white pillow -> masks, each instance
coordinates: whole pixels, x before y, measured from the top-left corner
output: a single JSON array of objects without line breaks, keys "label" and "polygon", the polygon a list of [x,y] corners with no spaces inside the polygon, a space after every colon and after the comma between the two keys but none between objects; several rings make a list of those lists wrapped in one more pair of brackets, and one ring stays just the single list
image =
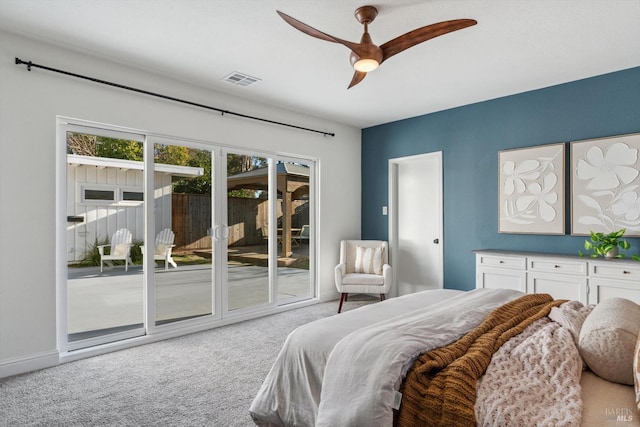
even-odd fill
[{"label": "white pillow", "polygon": [[156,248],[156,255],[160,255],[163,256],[165,255],[168,248],[168,245],[164,244],[158,244]]},{"label": "white pillow", "polygon": [[354,271],[357,273],[374,274],[382,274],[382,256],[383,248],[381,247],[374,248],[361,246],[357,246],[356,251],[355,267]]},{"label": "white pillow", "polygon": [[579,350],[585,362],[595,374],[609,381],[630,385],[634,385],[634,375],[633,366],[634,352],[640,328],[640,306],[629,300],[621,298],[611,298],[605,300],[596,306],[585,320],[580,332],[579,343]]},{"label": "white pillow", "polygon": [[129,252],[130,245],[128,244],[121,243],[115,245],[114,250],[112,255],[117,256],[126,256]]}]

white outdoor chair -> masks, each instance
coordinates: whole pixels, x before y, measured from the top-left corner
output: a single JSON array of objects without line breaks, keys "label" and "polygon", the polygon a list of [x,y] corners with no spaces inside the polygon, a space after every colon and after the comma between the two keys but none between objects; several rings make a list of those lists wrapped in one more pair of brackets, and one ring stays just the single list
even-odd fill
[{"label": "white outdoor chair", "polygon": [[385,299],[385,295],[390,289],[392,282],[392,270],[388,262],[388,245],[386,241],[372,240],[342,240],[340,244],[340,263],[335,268],[335,281],[337,289],[341,294],[338,313],[340,313],[344,302],[346,301],[349,293],[379,294],[381,302]]},{"label": "white outdoor chair", "polygon": [[292,236],[292,237],[297,244],[301,247],[304,242],[309,242],[310,226],[308,225],[303,225],[298,235]]},{"label": "white outdoor chair", "polygon": [[[111,237],[110,244],[106,245],[99,245],[98,249],[100,256],[100,271],[103,272],[103,263],[113,266],[112,260],[123,260],[125,263],[125,271],[128,271],[128,263],[134,264],[133,263],[130,257],[130,252],[132,245],[132,234],[128,229],[123,228],[116,231]],[[107,255],[104,248],[108,246],[110,248]]]},{"label": "white outdoor chair", "polygon": [[[174,242],[175,236],[172,230],[168,228],[165,228],[156,235],[155,244],[154,261],[157,260],[164,261],[164,268],[166,272],[168,269],[168,265],[171,264],[175,268],[177,268],[177,264],[172,257],[172,248],[175,248]],[[144,245],[141,249],[144,255]]]}]

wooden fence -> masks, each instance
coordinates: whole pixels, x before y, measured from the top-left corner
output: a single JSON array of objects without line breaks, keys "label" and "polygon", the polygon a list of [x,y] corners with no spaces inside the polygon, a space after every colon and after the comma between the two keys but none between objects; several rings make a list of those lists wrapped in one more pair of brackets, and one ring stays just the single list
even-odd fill
[{"label": "wooden fence", "polygon": [[[172,228],[175,234],[175,253],[187,252],[212,248],[212,239],[207,233],[212,224],[211,205],[211,195],[173,193],[172,198]],[[239,198],[227,198],[228,212],[229,235],[228,244],[237,246],[258,245],[262,243],[262,234],[261,229],[263,225],[268,225],[268,201],[263,199]],[[292,219],[292,227],[299,228],[309,223],[309,204],[307,200],[295,200],[293,204],[294,212]],[[278,226],[282,226],[282,219],[281,200],[278,200]]]}]

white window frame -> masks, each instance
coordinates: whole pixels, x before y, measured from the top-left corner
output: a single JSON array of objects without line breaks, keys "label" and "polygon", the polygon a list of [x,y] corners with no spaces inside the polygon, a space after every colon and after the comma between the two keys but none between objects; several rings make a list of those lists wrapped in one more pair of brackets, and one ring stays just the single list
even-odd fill
[{"label": "white window frame", "polygon": [[[97,184],[80,184],[80,205],[113,205],[117,203],[118,199],[118,188],[114,186]],[[99,191],[110,191],[113,195],[113,199],[86,199],[86,190]]]},{"label": "white window frame", "polygon": [[[118,186],[117,198],[118,196],[117,204],[121,206],[139,206],[143,205],[144,201],[144,188],[141,186]],[[137,201],[139,200],[124,200],[124,192],[138,193],[142,194],[143,200]]]},{"label": "white window frame", "polygon": [[[91,205],[116,206],[140,206],[144,203],[144,199],[140,201],[134,200],[124,200],[124,192],[138,193],[144,195],[144,188],[141,186],[122,186],[106,184],[88,184],[80,184],[80,205],[86,206]],[[87,190],[102,191],[109,191],[113,193],[113,199],[87,199],[85,196]]]},{"label": "white window frame", "polygon": [[[122,349],[184,335],[284,311],[311,305],[318,302],[318,273],[315,263],[315,251],[319,234],[318,224],[319,196],[319,159],[314,157],[266,151],[259,149],[243,148],[221,144],[214,141],[206,141],[168,136],[156,133],[61,116],[57,116],[56,148],[56,256],[57,344],[60,362],[77,360]],[[82,348],[74,351],[74,345],[69,344],[67,334],[67,280],[68,276],[66,252],[67,214],[67,184],[66,171],[67,167],[66,136],[67,131],[93,134],[110,137],[145,142],[145,160],[149,163],[153,159],[152,141],[164,140],[172,143],[206,147],[217,154],[224,152],[247,153],[265,157],[272,160],[297,161],[307,163],[313,168],[310,177],[310,195],[314,201],[313,208],[310,212],[310,223],[313,235],[310,244],[310,279],[312,290],[311,296],[301,301],[290,301],[279,306],[272,286],[270,304],[225,317],[221,305],[220,285],[214,288],[216,314],[209,319],[196,319],[159,326],[155,326],[149,319],[155,319],[154,306],[147,301],[155,301],[154,287],[148,280],[149,276],[145,273],[144,283],[145,289],[144,305],[146,335],[126,337],[122,336],[123,340],[101,344],[97,342],[95,347]],[[154,237],[154,224],[153,207],[146,203],[145,208],[145,241],[152,241]],[[153,170],[144,168],[144,188],[147,194],[153,194]],[[145,271],[153,271],[153,257],[145,257]],[[269,179],[275,186],[276,176],[274,168]],[[270,208],[275,215],[275,198]],[[276,262],[277,255],[274,251],[271,255]],[[272,278],[276,274],[275,269],[269,274]],[[88,187],[100,187],[89,183]]]}]

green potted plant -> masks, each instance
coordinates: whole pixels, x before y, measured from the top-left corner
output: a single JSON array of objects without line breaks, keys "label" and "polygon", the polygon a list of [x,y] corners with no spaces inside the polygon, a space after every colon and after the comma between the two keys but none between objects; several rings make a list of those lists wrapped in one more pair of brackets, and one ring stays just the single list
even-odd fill
[{"label": "green potted plant", "polygon": [[[625,228],[605,234],[601,232],[590,232],[590,241],[585,239],[584,248],[586,250],[594,251],[590,255],[591,257],[618,258],[624,258],[626,254],[621,254],[618,252],[618,248],[625,250],[629,249],[631,245],[627,240],[623,240],[622,238],[626,231]],[[636,255],[632,255],[632,259],[640,261],[640,256]],[[585,256],[582,252],[578,251],[580,256]]]}]

